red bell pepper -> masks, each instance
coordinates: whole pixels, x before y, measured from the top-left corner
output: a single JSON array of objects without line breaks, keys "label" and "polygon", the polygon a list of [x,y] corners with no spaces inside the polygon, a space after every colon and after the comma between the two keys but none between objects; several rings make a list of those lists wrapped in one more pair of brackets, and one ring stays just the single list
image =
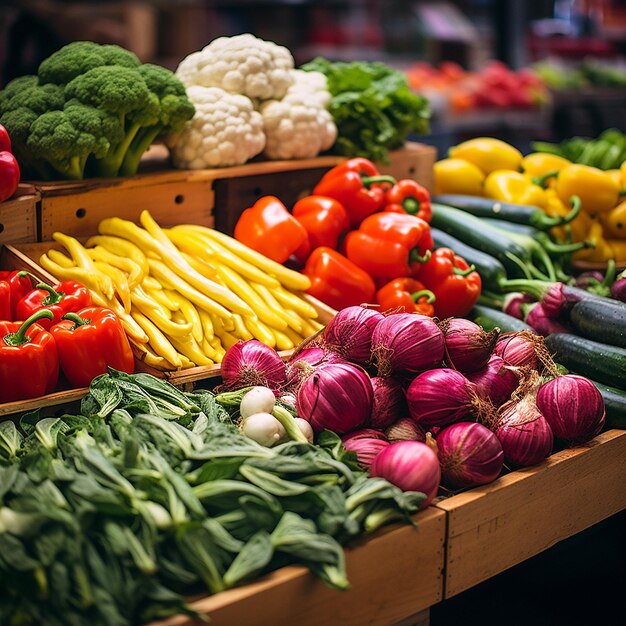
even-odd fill
[{"label": "red bell pepper", "polygon": [[421,282],[436,295],[435,313],[440,318],[465,316],[473,307],[481,294],[481,279],[479,274],[461,257],[457,255],[450,248],[439,248],[434,250],[429,261],[422,266],[419,276]]},{"label": "red bell pepper", "polygon": [[49,310],[41,309],[23,322],[0,321],[0,402],[8,402],[41,396],[53,391],[58,381],[59,365],[56,344],[51,334],[43,329],[37,322],[44,319],[51,320],[53,316]]},{"label": "red bell pepper", "polygon": [[13,317],[11,307],[11,288],[8,282],[4,280],[0,280],[0,321],[12,321]]},{"label": "red bell pepper", "polygon": [[0,281],[4,281],[9,284],[10,291],[11,311],[10,316],[3,319],[9,319],[13,321],[17,320],[16,309],[17,303],[26,295],[32,291],[31,273],[21,270],[8,271],[4,270],[0,272]]},{"label": "red bell pepper", "polygon": [[382,209],[385,202],[385,190],[381,183],[395,184],[396,180],[392,176],[381,175],[374,164],[366,159],[356,158],[347,161],[333,168],[326,173],[312,191],[316,195],[329,196],[339,201],[347,211],[351,227],[355,228],[368,216]]},{"label": "red bell pepper", "polygon": [[321,246],[337,248],[340,237],[349,230],[349,221],[347,213],[343,205],[333,198],[322,196],[311,195],[298,200],[292,208],[292,214],[302,225],[308,233],[311,250]]},{"label": "red bell pepper", "polygon": [[302,272],[311,279],[311,286],[306,292],[332,307],[338,310],[354,305],[373,302],[375,291],[375,286],[372,278],[343,255],[332,248],[323,246],[315,249],[310,255]]},{"label": "red bell pepper", "polygon": [[8,152],[12,152],[10,138],[8,132],[4,126],[0,123],[0,152],[6,151]]},{"label": "red bell pepper", "polygon": [[298,261],[304,261],[308,255],[310,247],[307,231],[289,212],[283,203],[274,196],[263,196],[252,207],[243,211],[235,226],[234,236],[237,240],[278,263],[284,263],[293,255]]},{"label": "red bell pepper", "polygon": [[432,291],[425,289],[423,284],[419,281],[410,277],[400,277],[389,282],[379,289],[376,294],[376,301],[380,307],[380,311],[383,312],[395,309],[401,309],[405,312],[411,313],[416,312],[433,318],[435,310],[433,304],[436,298]]},{"label": "red bell pepper", "polygon": [[427,189],[412,179],[401,179],[386,192],[386,204],[383,210],[390,212],[407,213],[418,217],[429,223],[432,217],[431,201],[430,194]]},{"label": "red bell pepper", "polygon": [[91,296],[89,290],[81,283],[69,280],[63,281],[52,287],[44,283],[38,283],[32,291],[18,301],[15,309],[16,319],[25,319],[35,312],[43,308],[49,309],[53,314],[51,320],[42,320],[41,325],[48,330],[55,323],[59,322],[64,314],[77,311],[91,304]]},{"label": "red bell pepper", "polygon": [[0,203],[11,197],[16,191],[18,187],[20,179],[20,169],[17,160],[10,151],[0,151]]},{"label": "red bell pepper", "polygon": [[361,223],[359,230],[348,233],[345,242],[346,256],[354,263],[373,277],[391,279],[400,276],[415,276],[420,270],[421,264],[427,260],[434,245],[428,223],[417,217],[402,213],[381,212],[370,216]]},{"label": "red bell pepper", "polygon": [[86,307],[75,313],[71,312],[64,315],[62,320],[51,327],[50,332],[56,342],[61,369],[70,384],[76,387],[87,387],[96,376],[107,372],[109,367],[129,373],[134,373],[134,358],[132,350],[120,320],[114,312],[104,307]]}]

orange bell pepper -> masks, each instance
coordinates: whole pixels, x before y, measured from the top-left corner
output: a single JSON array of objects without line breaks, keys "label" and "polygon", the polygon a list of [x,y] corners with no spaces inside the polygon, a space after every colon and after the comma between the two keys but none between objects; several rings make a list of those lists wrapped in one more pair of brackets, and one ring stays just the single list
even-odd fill
[{"label": "orange bell pepper", "polygon": [[432,303],[435,302],[435,296],[433,292],[424,288],[424,285],[419,281],[410,277],[400,277],[389,282],[379,289],[376,294],[376,302],[379,304],[381,312],[402,308],[406,312],[411,313],[415,312],[432,317],[434,316],[434,307]]},{"label": "orange bell pepper", "polygon": [[307,231],[298,220],[291,215],[283,203],[274,196],[263,196],[252,207],[243,211],[235,226],[234,233],[235,239],[267,257],[279,263],[284,263],[293,255],[298,261],[304,261],[308,255],[310,249],[310,245]]}]

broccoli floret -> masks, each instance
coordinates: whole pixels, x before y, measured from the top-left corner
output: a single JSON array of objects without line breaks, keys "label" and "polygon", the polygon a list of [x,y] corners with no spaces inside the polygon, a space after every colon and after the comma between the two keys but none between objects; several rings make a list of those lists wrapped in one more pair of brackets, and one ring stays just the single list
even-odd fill
[{"label": "broccoli floret", "polygon": [[116,144],[112,144],[106,155],[96,161],[96,171],[99,176],[117,176],[129,146],[142,126],[154,124],[158,120],[159,100],[148,88],[138,70],[116,66],[100,66],[76,77],[65,88],[66,99],[75,99],[85,104],[118,117],[119,122],[125,133],[123,139]]},{"label": "broccoli floret", "polygon": [[152,64],[144,64],[137,70],[141,75],[150,91],[158,98],[158,116],[152,124],[143,124],[130,145],[122,164],[121,173],[125,175],[131,175],[136,173],[142,155],[159,135],[176,133],[180,131],[186,122],[193,117],[195,110],[194,106],[187,96],[186,90],[182,82],[168,69]]},{"label": "broccoli floret", "polygon": [[59,110],[63,108],[65,101],[63,89],[57,85],[49,84],[43,86],[37,85],[29,86],[13,94],[6,102],[6,110],[12,110],[22,107],[26,107],[38,114],[53,110]]},{"label": "broccoli floret", "polygon": [[66,45],[43,61],[38,68],[39,80],[41,84],[52,83],[60,85],[65,85],[78,76],[85,73],[94,68],[102,66],[120,66],[130,68],[136,68],[140,66],[140,61],[135,54],[119,46],[110,44],[103,45],[87,41],[77,41]]},{"label": "broccoli floret", "polygon": [[13,96],[23,90],[38,85],[38,78],[34,75],[24,75],[16,78],[9,82],[0,92],[0,116],[6,111],[10,110],[8,103]]}]

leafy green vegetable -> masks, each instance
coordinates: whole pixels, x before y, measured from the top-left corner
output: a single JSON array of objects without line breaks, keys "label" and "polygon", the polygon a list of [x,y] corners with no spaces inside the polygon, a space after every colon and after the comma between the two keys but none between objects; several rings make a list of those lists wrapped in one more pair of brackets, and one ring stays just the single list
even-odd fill
[{"label": "leafy green vegetable", "polygon": [[365,157],[378,162],[388,163],[388,150],[402,146],[411,133],[423,134],[429,131],[430,109],[427,100],[411,91],[405,74],[381,62],[335,62],[319,57],[300,67],[306,71],[317,71],[326,75],[328,88],[332,97],[329,108],[338,129],[338,136],[334,150],[340,154]]}]

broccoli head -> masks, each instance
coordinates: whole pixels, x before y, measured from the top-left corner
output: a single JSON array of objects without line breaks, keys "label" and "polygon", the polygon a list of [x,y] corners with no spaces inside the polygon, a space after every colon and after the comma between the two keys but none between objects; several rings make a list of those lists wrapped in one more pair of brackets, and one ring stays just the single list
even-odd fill
[{"label": "broccoli head", "polygon": [[158,100],[157,116],[152,123],[143,124],[128,148],[121,170],[123,174],[130,175],[136,172],[142,155],[159,135],[171,134],[180,132],[185,123],[192,118],[195,112],[195,107],[188,97],[183,83],[168,69],[152,64],[144,64],[137,70],[141,75],[150,91]]},{"label": "broccoli head", "polygon": [[6,111],[10,110],[8,103],[13,96],[23,90],[29,88],[38,84],[38,78],[34,75],[24,75],[16,78],[10,81],[0,92],[0,116]]},{"label": "broccoli head", "polygon": [[135,54],[119,46],[110,44],[103,45],[88,41],[77,41],[66,45],[51,55],[41,63],[38,69],[38,76],[41,84],[53,83],[60,85],[65,85],[76,77],[94,68],[102,66],[120,66],[128,68],[136,68],[140,66],[140,61]]}]

